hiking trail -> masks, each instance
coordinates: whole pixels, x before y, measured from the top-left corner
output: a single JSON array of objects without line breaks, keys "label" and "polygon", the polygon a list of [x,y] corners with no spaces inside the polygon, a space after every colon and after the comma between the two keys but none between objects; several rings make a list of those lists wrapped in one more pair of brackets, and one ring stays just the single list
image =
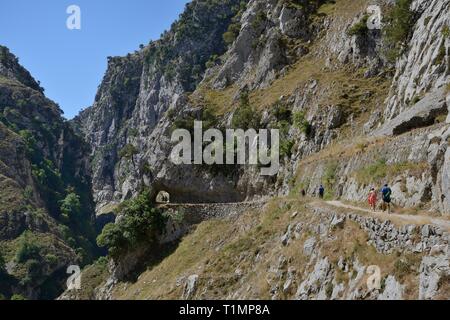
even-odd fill
[{"label": "hiking trail", "polygon": [[[379,218],[386,220],[391,220],[404,224],[414,224],[419,225],[430,224],[438,226],[445,230],[450,231],[450,220],[439,218],[435,218],[430,216],[420,215],[399,214],[395,213],[388,214],[388,213],[380,211],[373,211],[369,209],[343,203],[337,200],[327,201],[326,200],[325,204],[335,207],[353,210],[361,212],[365,212],[374,217]],[[318,204],[317,202],[314,204]]]}]

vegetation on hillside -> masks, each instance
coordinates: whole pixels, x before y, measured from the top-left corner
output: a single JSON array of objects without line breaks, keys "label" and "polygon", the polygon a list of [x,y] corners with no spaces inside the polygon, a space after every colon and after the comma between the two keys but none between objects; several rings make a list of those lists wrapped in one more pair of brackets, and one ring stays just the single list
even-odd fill
[{"label": "vegetation on hillside", "polygon": [[[320,216],[312,210],[296,194],[295,198],[272,199],[262,210],[254,210],[241,215],[235,219],[226,219],[206,221],[197,226],[194,231],[182,239],[176,250],[155,266],[142,273],[137,281],[130,283],[119,283],[113,294],[114,299],[181,299],[183,292],[183,285],[176,285],[182,275],[198,274],[199,278],[197,282],[197,289],[192,298],[197,299],[207,298],[212,299],[220,299],[238,293],[238,297],[246,299],[270,299],[273,294],[272,290],[278,283],[281,290],[278,299],[291,299],[295,297],[296,289],[301,283],[296,283],[290,290],[282,291],[287,273],[279,283],[273,272],[277,265],[284,271],[295,266],[299,281],[304,281],[301,276],[311,257],[306,256],[304,249],[305,242],[312,238],[318,239],[314,228],[324,223]],[[374,247],[367,244],[367,235],[357,223],[347,220],[344,228],[335,228],[330,231],[326,241],[317,241],[316,250],[320,250],[322,256],[327,257],[336,272],[336,281],[346,286],[353,280],[357,272],[353,263],[348,264],[349,272],[345,272],[337,266],[341,257],[345,262],[356,261],[366,266],[375,264],[381,267],[383,280],[390,274],[394,274],[404,280],[408,288],[405,293],[406,298],[413,298],[419,280],[414,271],[420,265],[421,254],[400,255],[396,253],[385,255],[378,253]],[[301,225],[302,229],[298,237],[292,237],[287,246],[282,245],[280,238],[290,226]],[[248,284],[248,290],[242,286],[243,281]],[[329,297],[332,290],[327,290]],[[298,212],[294,217],[292,212]]]},{"label": "vegetation on hillside", "polygon": [[347,32],[348,35],[351,36],[365,36],[369,30],[367,24],[369,17],[368,15],[364,15],[361,20],[352,26]]},{"label": "vegetation on hillside", "polygon": [[386,53],[388,60],[393,62],[402,54],[407,47],[407,43],[412,34],[412,28],[416,20],[414,13],[411,9],[412,0],[396,0],[395,4],[385,13],[384,22],[386,25],[384,34],[384,38],[389,50]]},{"label": "vegetation on hillside", "polygon": [[428,167],[427,163],[402,162],[394,163],[388,163],[384,158],[380,158],[369,165],[365,167],[355,171],[354,175],[358,182],[364,185],[375,183],[379,185],[383,184],[388,182],[388,180],[399,175],[399,174],[407,172],[411,175],[417,176],[421,176],[423,172],[425,172]]},{"label": "vegetation on hillside", "polygon": [[248,91],[244,90],[240,96],[240,102],[238,107],[233,115],[232,122],[232,128],[237,129],[241,129],[245,131],[249,129],[253,129],[257,130],[260,128],[261,124],[260,125],[261,120],[260,116],[250,104],[249,95]]},{"label": "vegetation on hillside", "polygon": [[178,79],[187,91],[194,91],[197,85],[201,81],[207,63],[213,55],[220,56],[225,52],[227,45],[238,29],[237,21],[248,1],[242,0],[227,0],[223,1],[213,0],[196,0],[187,4],[185,9],[176,22],[172,24],[170,31],[163,33],[161,39],[152,43],[145,49],[146,65],[165,75],[168,80]]},{"label": "vegetation on hillside", "polygon": [[[11,217],[6,220],[14,221],[14,225],[7,223],[1,228],[5,260],[16,262],[12,274],[8,276],[8,284],[0,287],[0,291],[7,297],[11,296],[11,288],[20,292],[26,288],[33,294],[33,290],[39,290],[40,297],[52,299],[62,292],[59,270],[62,256],[78,262],[82,266],[91,261],[98,253],[95,242],[94,215],[90,181],[83,157],[88,157],[88,147],[73,131],[68,123],[62,118],[59,106],[45,97],[39,87],[26,70],[18,64],[18,60],[7,51],[0,50],[2,64],[14,78],[0,78],[0,88],[2,99],[0,106],[0,134],[2,138],[0,145],[0,153],[9,158],[6,162],[1,160],[3,168],[0,183],[2,190],[0,194],[1,211]],[[32,182],[22,176],[27,174],[31,170]],[[26,212],[26,221],[22,217]]]},{"label": "vegetation on hillside", "polygon": [[148,189],[134,199],[123,202],[117,210],[120,215],[120,217],[116,223],[111,223],[105,226],[102,232],[97,239],[98,246],[108,248],[109,254],[113,257],[118,257],[128,252],[130,249],[135,248],[139,245],[143,245],[150,246],[154,245],[158,235],[164,232],[167,218],[159,210],[155,208]]}]

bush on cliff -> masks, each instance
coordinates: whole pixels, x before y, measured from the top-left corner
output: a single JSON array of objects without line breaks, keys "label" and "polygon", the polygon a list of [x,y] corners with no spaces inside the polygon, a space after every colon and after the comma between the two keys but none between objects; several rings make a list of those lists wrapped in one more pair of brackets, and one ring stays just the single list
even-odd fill
[{"label": "bush on cliff", "polygon": [[149,191],[145,191],[134,199],[125,202],[117,209],[121,214],[117,222],[106,225],[102,232],[97,238],[97,242],[99,246],[108,248],[109,254],[113,257],[121,256],[137,245],[146,245],[150,246],[155,244],[158,235],[164,231],[166,222],[166,218],[158,209],[154,207]]},{"label": "bush on cliff", "polygon": [[385,33],[384,37],[388,47],[387,58],[393,62],[402,54],[407,46],[407,42],[411,35],[412,28],[415,22],[414,12],[411,9],[412,0],[397,0],[393,7],[388,11],[384,18],[386,22]]}]

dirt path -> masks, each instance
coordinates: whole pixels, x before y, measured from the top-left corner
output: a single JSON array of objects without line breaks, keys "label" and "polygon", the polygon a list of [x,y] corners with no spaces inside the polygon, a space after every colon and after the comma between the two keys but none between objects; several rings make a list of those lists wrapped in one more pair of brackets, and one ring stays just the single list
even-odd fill
[{"label": "dirt path", "polygon": [[261,205],[265,204],[270,200],[260,200],[256,201],[245,201],[241,202],[213,203],[157,203],[157,206],[168,207],[197,207],[216,206],[222,206],[226,207],[226,206],[247,205]]},{"label": "dirt path", "polygon": [[[335,200],[333,201],[320,202],[316,201],[311,204],[318,206],[328,205],[333,207],[352,210],[358,212],[363,212],[370,216],[385,220],[389,220],[395,223],[398,223],[402,225],[407,224],[424,225],[429,224],[438,226],[445,230],[450,232],[450,221],[442,218],[435,218],[423,215],[394,214],[387,214],[386,212],[378,211],[373,211],[369,209],[343,203],[340,201]],[[161,207],[171,208],[175,207],[197,207],[224,206],[222,207],[241,205],[262,205],[268,202],[268,200],[260,200],[258,201],[241,202],[221,203],[161,203],[157,205]]]},{"label": "dirt path", "polygon": [[372,210],[342,203],[341,201],[328,201],[324,203],[334,207],[335,207],[348,209],[367,213],[371,216],[382,219],[386,220],[390,220],[394,222],[398,222],[402,224],[412,224],[421,225],[430,224],[438,226],[445,230],[450,231],[450,221],[448,220],[421,215],[394,214],[388,214],[385,212],[377,211],[373,212]]}]

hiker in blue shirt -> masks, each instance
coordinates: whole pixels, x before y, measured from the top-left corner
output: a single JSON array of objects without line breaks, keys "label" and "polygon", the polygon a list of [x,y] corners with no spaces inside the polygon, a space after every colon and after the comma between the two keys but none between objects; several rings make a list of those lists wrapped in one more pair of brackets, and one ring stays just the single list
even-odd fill
[{"label": "hiker in blue shirt", "polygon": [[388,184],[385,184],[381,191],[383,204],[383,211],[387,210],[385,209],[387,208],[389,215],[391,212],[391,199],[392,191]]},{"label": "hiker in blue shirt", "polygon": [[322,200],[324,198],[324,194],[325,190],[323,186],[324,185],[320,185],[319,190],[319,196]]}]

